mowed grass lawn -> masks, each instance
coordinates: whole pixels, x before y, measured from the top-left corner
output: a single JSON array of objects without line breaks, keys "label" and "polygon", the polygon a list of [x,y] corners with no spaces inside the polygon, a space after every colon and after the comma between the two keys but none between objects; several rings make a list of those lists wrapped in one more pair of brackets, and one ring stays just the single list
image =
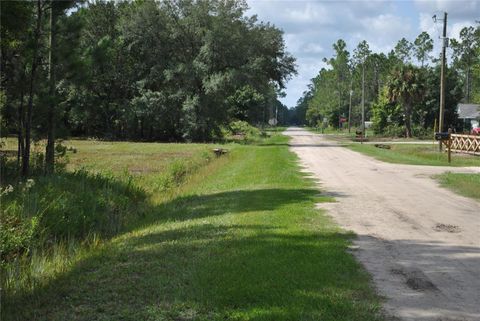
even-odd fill
[{"label": "mowed grass lawn", "polygon": [[457,193],[464,196],[469,197],[480,200],[480,174],[451,173],[449,172],[444,174],[436,176],[441,185],[452,190]]},{"label": "mowed grass lawn", "polygon": [[391,149],[376,148],[373,144],[366,144],[355,143],[346,145],[350,149],[364,154],[385,162],[414,165],[448,166],[458,167],[471,166],[480,166],[480,157],[471,155],[452,153],[452,161],[449,165],[447,153],[438,151],[438,144],[389,144]]},{"label": "mowed grass lawn", "polygon": [[369,276],[347,251],[352,235],[339,229],[323,212],[315,208],[315,203],[332,200],[321,195],[312,182],[301,174],[295,157],[285,145],[286,138],[277,136],[264,146],[246,146],[230,145],[228,154],[202,167],[181,186],[175,197],[163,200],[152,195],[153,203],[147,216],[138,227],[115,238],[94,250],[73,266],[30,294],[7,299],[3,311],[6,320],[276,320],[380,320],[380,300],[372,288]]}]

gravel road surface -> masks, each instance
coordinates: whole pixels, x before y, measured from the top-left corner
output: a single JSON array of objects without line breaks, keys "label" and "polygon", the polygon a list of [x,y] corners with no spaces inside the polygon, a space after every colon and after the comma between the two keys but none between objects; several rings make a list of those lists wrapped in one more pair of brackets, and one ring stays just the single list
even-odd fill
[{"label": "gravel road surface", "polygon": [[371,274],[379,293],[385,297],[384,311],[395,320],[438,320],[447,321],[460,320],[467,321],[480,320],[480,202],[457,195],[439,186],[430,176],[447,171],[458,172],[480,172],[480,168],[456,168],[402,165],[385,163],[342,147],[320,135],[311,133],[301,128],[290,128],[284,133],[292,138],[290,142],[291,148],[299,157],[306,171],[316,178],[325,194],[335,197],[337,202],[320,204],[343,228],[353,231],[358,235],[352,247],[352,252]]}]

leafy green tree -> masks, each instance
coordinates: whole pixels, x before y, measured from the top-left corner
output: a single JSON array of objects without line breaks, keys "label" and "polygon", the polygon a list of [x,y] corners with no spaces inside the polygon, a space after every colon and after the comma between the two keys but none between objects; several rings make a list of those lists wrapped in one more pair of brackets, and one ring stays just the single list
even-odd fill
[{"label": "leafy green tree", "polygon": [[306,119],[306,113],[308,108],[309,102],[312,99],[313,95],[313,84],[309,84],[308,86],[308,90],[304,91],[302,95],[298,100],[296,106],[291,110],[290,111],[289,119],[289,123],[294,124],[301,125],[306,124],[307,120]]},{"label": "leafy green tree", "polygon": [[411,62],[411,58],[413,46],[411,42],[404,38],[400,39],[402,40],[399,40],[394,49],[395,56],[404,64]]},{"label": "leafy green tree", "polygon": [[309,100],[306,115],[307,122],[312,126],[316,126],[325,119],[327,119],[329,124],[335,126],[337,123],[339,113],[338,102],[339,102],[337,88],[335,71],[323,68],[322,68],[317,76],[313,81],[314,85],[314,92],[312,98]]},{"label": "leafy green tree", "polygon": [[[472,89],[473,93],[472,98],[472,102],[479,104],[480,104],[480,63],[478,63],[474,65],[473,70],[473,78],[475,82],[476,86]],[[477,55],[480,56],[480,47],[478,47],[476,51],[477,51]],[[477,27],[477,33],[480,38],[480,28]]]},{"label": "leafy green tree", "polygon": [[361,102],[362,106],[362,118],[361,123],[363,128],[365,121],[365,116],[366,112],[365,107],[365,99],[366,101],[365,92],[365,75],[367,66],[367,62],[370,55],[371,51],[367,42],[364,40],[359,43],[354,51],[354,60],[356,65],[361,67],[361,76],[362,74],[361,80],[362,88],[361,86],[362,100]]},{"label": "leafy green tree", "polygon": [[[435,120],[439,118],[440,95],[440,66],[437,66],[422,73],[426,76],[423,78],[425,85],[425,95],[421,101],[416,107],[416,116],[414,113],[414,121],[425,128],[429,128],[433,129]],[[454,68],[446,68],[445,75],[445,101],[444,122],[448,128],[455,128],[460,129],[462,124],[458,124],[457,105],[463,99],[462,78],[458,71]]]},{"label": "leafy green tree", "polygon": [[[59,60],[59,54],[61,50],[57,47],[57,40],[59,31],[63,31],[57,27],[59,18],[63,15],[65,15],[66,11],[75,5],[75,1],[58,1],[50,0],[49,5],[49,21],[48,62],[48,77],[49,87],[48,91],[49,99],[49,106],[47,116],[47,141],[45,157],[45,169],[46,173],[50,174],[54,172],[55,152],[55,135],[56,111],[55,111],[57,102],[56,97],[56,69],[58,68],[57,64],[63,62]],[[69,48],[71,50],[75,50],[71,47],[65,47],[62,49]]]},{"label": "leafy green tree", "polygon": [[394,128],[398,126],[404,126],[404,122],[402,106],[395,101],[391,100],[388,87],[384,86],[381,91],[377,102],[373,104],[372,109],[372,115],[373,129],[376,134],[396,134],[394,133],[388,133],[386,132],[391,125]]},{"label": "leafy green tree", "polygon": [[453,50],[453,64],[461,69],[464,73],[465,85],[465,102],[471,102],[472,82],[472,70],[474,66],[480,63],[480,57],[477,53],[478,49],[480,46],[480,39],[479,32],[472,26],[468,27],[464,27],[461,31],[459,40],[453,39],[451,41],[451,46]]},{"label": "leafy green tree", "polygon": [[336,117],[336,119],[330,119],[330,122],[334,124],[338,124],[338,115],[345,114],[348,110],[348,99],[352,81],[351,77],[350,62],[350,55],[346,48],[346,44],[344,40],[340,39],[333,45],[334,53],[334,57],[330,59],[324,59],[332,68],[336,82],[335,94],[338,95],[337,106],[331,106],[332,110],[330,117]]},{"label": "leafy green tree", "polygon": [[33,28],[31,42],[32,40],[32,49],[31,62],[28,83],[28,100],[24,125],[24,131],[25,133],[22,160],[22,168],[21,172],[23,177],[29,176],[30,170],[30,152],[32,128],[33,107],[37,72],[37,69],[40,63],[40,55],[42,31],[43,30],[42,26],[44,22],[44,13],[46,1],[37,0],[36,5],[35,23]]},{"label": "leafy green tree", "polygon": [[401,104],[403,108],[403,112],[405,127],[405,131],[406,137],[412,137],[412,114],[414,105],[421,100],[425,93],[424,84],[421,74],[418,68],[412,65],[401,65],[396,67],[395,67],[387,84],[387,95],[391,103],[395,102]]},{"label": "leafy green tree", "polygon": [[421,67],[423,68],[426,62],[431,58],[430,55],[433,49],[433,41],[430,37],[428,33],[424,31],[415,39],[413,49],[416,58],[420,63]]},{"label": "leafy green tree", "polygon": [[[1,2],[0,19],[1,26],[0,31],[0,68],[2,72],[0,74],[0,93],[2,97],[0,110],[2,122],[0,125],[2,134],[5,135],[16,132],[18,138],[17,161],[17,167],[20,168],[20,162],[25,152],[25,145],[26,99],[28,91],[27,82],[29,63],[31,60],[31,41],[29,34],[35,15],[34,6],[32,2],[11,1]],[[22,24],[17,23],[22,20]]]}]

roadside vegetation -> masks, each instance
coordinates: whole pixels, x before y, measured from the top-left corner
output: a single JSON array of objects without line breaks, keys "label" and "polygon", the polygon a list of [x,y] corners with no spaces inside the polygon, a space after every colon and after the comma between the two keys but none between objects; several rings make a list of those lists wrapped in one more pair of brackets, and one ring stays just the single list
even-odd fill
[{"label": "roadside vegetation", "polygon": [[389,144],[390,149],[378,148],[373,144],[367,144],[351,143],[345,146],[350,149],[359,152],[385,162],[402,164],[417,165],[446,166],[462,167],[465,166],[480,166],[480,157],[466,154],[458,154],[452,153],[452,162],[448,164],[448,157],[446,152],[438,153],[438,143],[433,144],[423,144],[419,145],[415,144]]},{"label": "roadside vegetation", "polygon": [[[129,207],[113,211],[114,201],[101,210],[116,216],[122,213],[133,219],[112,240],[90,241],[91,246],[75,254],[69,262],[45,260],[62,266],[49,276],[38,274],[35,285],[13,291],[12,287],[3,295],[3,320],[58,320],[68,318],[74,320],[98,319],[111,320],[189,319],[194,320],[287,320],[298,319],[373,320],[380,319],[379,299],[371,287],[369,276],[348,251],[351,235],[341,230],[314,205],[318,202],[333,201],[319,193],[312,182],[301,174],[296,158],[288,149],[286,137],[273,133],[256,145],[230,144],[226,155],[204,164],[193,172],[166,198],[160,193],[150,193],[149,180],[132,178],[130,188],[124,171],[114,172],[108,183],[102,185],[104,173],[100,166],[96,168],[102,173],[92,177],[85,171],[83,180],[76,179],[84,189],[60,185],[68,194],[89,193],[102,203],[104,189],[128,199]],[[184,152],[189,145],[151,144],[148,150],[153,152],[167,148]],[[128,161],[129,153],[119,152],[125,143],[105,143],[115,155]],[[85,142],[72,158],[72,165],[84,151],[101,147]],[[51,254],[68,253],[76,244],[67,242]],[[193,146],[194,156],[215,145]],[[46,185],[43,181],[36,181],[29,193]],[[130,143],[128,148],[146,150],[143,144]],[[32,261],[32,266],[45,269],[50,267]],[[71,206],[82,204],[82,200],[76,200]]]},{"label": "roadside vegetation", "polygon": [[[305,124],[311,127],[322,129],[331,128],[348,128],[348,117],[352,127],[362,128],[362,104],[365,108],[364,120],[370,122],[375,135],[391,137],[431,137],[434,129],[438,130],[441,60],[432,56],[434,41],[427,32],[422,32],[414,39],[409,40],[405,38],[400,39],[389,53],[371,51],[369,43],[364,40],[358,43],[352,53],[348,49],[348,45],[343,39],[339,39],[332,45],[334,52],[332,57],[325,57],[324,61],[328,66],[319,70],[317,76],[313,78],[294,108],[291,119],[297,124]],[[480,103],[480,23],[462,28],[457,39],[452,38],[445,75],[445,107],[444,127],[441,131],[451,128],[459,132],[470,132],[470,122],[459,119],[456,108],[459,103]]]},{"label": "roadside vegetation", "polygon": [[[350,143],[355,140],[356,136],[356,128],[351,128],[350,132],[347,131],[349,130],[336,128],[329,126],[325,128],[319,127],[306,127],[310,131],[316,133],[328,135],[330,139],[342,142]],[[427,139],[431,140],[433,136],[433,132],[426,136],[417,136],[413,138],[408,138],[396,135],[390,135],[386,133],[380,134],[369,128],[365,132],[365,138],[369,141],[396,141],[402,142],[406,141],[411,142]]]},{"label": "roadside vegetation", "polygon": [[[25,179],[30,173],[31,146],[35,141],[46,140],[43,159],[45,172],[54,173],[56,139],[70,137],[94,137],[103,140],[161,141],[166,142],[207,142],[224,140],[224,128],[239,121],[264,128],[274,116],[282,125],[287,123],[288,109],[279,100],[288,79],[296,73],[295,58],[286,51],[283,32],[272,24],[258,20],[256,16],[249,16],[247,3],[243,1],[96,1],[92,2],[36,0],[32,1],[7,1],[2,3],[1,36],[0,128],[1,136],[15,135],[19,170]],[[244,133],[248,142],[252,133]]]},{"label": "roadside vegetation", "polygon": [[0,246],[2,278],[2,286],[5,296],[34,289],[68,267],[82,251],[97,245],[102,241],[124,231],[147,215],[153,194],[157,199],[168,199],[175,190],[190,174],[209,163],[215,157],[207,145],[105,142],[75,140],[62,142],[76,151],[67,153],[63,158],[65,169],[57,168],[56,174],[45,176],[33,166],[34,172],[40,173],[24,181],[8,174],[14,166],[11,159],[4,160],[2,180]]},{"label": "roadside vegetation", "polygon": [[480,174],[472,174],[452,173],[448,172],[441,175],[436,176],[441,185],[442,186],[448,188],[457,193],[464,196],[469,197],[480,200]]}]

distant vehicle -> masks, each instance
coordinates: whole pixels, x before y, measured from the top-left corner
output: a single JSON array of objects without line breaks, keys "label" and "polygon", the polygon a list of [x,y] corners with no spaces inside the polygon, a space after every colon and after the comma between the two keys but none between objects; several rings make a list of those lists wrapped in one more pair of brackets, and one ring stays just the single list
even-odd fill
[{"label": "distant vehicle", "polygon": [[471,131],[471,134],[476,135],[480,135],[480,127],[475,127],[477,128],[473,128]]}]

